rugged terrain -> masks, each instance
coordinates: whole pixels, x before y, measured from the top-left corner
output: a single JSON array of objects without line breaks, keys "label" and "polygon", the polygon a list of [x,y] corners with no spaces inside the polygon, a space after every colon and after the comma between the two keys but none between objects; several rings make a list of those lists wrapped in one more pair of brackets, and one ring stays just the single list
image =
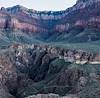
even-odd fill
[{"label": "rugged terrain", "polygon": [[[5,40],[3,40],[8,42],[13,40],[8,36],[12,36],[16,38],[15,40],[21,38],[23,41],[22,36],[28,40],[28,37],[32,36],[37,39],[42,40],[51,41],[57,41],[76,42],[87,42],[96,41],[100,40],[100,14],[99,16],[100,10],[100,1],[98,0],[85,0],[87,1],[82,0],[78,0],[76,4],[72,7],[62,11],[52,12],[54,11],[45,11],[41,12],[30,9],[28,9],[22,6],[18,5],[17,5],[13,7],[6,8],[2,7],[0,11],[0,20],[1,36],[5,37]],[[7,34],[2,34],[3,31],[6,30]],[[19,33],[21,29],[22,33],[21,36]],[[30,41],[34,42],[33,41],[31,38]]]},{"label": "rugged terrain", "polygon": [[2,7],[0,11],[0,98],[100,98],[100,0],[78,0],[74,6],[65,10],[56,12],[50,11],[42,11],[42,12],[26,8],[22,6],[18,5],[12,7],[6,8]]},{"label": "rugged terrain", "polygon": [[[100,54],[87,53],[86,51],[65,49],[60,47],[55,47],[47,45],[37,45],[33,44],[33,45],[13,44],[14,45],[8,47],[8,49],[5,49],[1,50],[0,55],[0,67],[1,71],[0,73],[1,91],[3,90],[4,94],[3,96],[1,92],[1,98],[11,98],[11,95],[15,97],[16,98],[26,98],[24,97],[31,98],[38,98],[39,96],[45,98],[51,97],[57,98],[66,96],[66,98],[99,98],[100,96]],[[49,93],[51,94],[49,96],[48,92]]]}]

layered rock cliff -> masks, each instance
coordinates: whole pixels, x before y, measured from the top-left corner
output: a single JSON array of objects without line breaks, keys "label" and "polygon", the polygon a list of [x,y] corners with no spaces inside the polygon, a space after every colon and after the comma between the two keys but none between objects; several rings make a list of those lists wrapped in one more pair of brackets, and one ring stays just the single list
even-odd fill
[{"label": "layered rock cliff", "polygon": [[[90,0],[86,1],[82,0],[78,0],[76,4],[72,7],[68,9],[61,11],[54,12],[52,11],[43,11],[41,12],[30,9],[28,9],[22,6],[18,5],[14,6],[15,7],[3,8],[2,6],[0,13],[0,28],[4,30],[6,29],[15,30],[20,30],[28,33],[29,32],[33,33],[31,34],[37,33],[41,36],[41,39],[43,35],[47,38],[54,40],[65,40],[71,42],[80,42],[95,41],[100,39],[100,32],[99,34],[100,29],[99,14],[100,10],[99,9],[100,5],[100,1],[98,0]],[[74,31],[74,35],[73,33]]]}]

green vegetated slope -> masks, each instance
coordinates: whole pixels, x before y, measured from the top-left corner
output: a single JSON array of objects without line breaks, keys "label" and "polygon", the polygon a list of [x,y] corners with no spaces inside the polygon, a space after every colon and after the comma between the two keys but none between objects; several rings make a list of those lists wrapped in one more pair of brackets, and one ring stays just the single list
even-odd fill
[{"label": "green vegetated slope", "polygon": [[[91,52],[100,52],[100,40],[94,41],[87,41],[86,43],[84,38],[84,42],[79,42],[81,41],[75,42],[69,42],[67,38],[66,38],[63,40],[58,39],[60,40],[54,40],[55,38],[54,39],[52,35],[52,39],[48,40],[44,39],[40,34],[35,34],[27,33],[29,34],[24,33],[21,31],[0,31],[0,47],[4,47],[10,45],[10,44],[18,42],[19,43],[23,43],[30,44],[34,43],[39,44],[48,44],[61,47],[72,49],[80,49],[85,50]],[[64,34],[63,39],[65,36]]]},{"label": "green vegetated slope", "polygon": [[65,41],[61,42],[52,42],[49,44],[56,46],[67,48],[71,49],[75,49],[79,50],[79,49],[88,51],[89,52],[100,52],[100,43],[99,45],[100,41],[93,42],[79,43],[69,43]]},{"label": "green vegetated slope", "polygon": [[21,32],[23,31],[16,30],[18,31],[14,31],[6,30],[7,31],[3,30],[5,31],[0,30],[0,48],[4,48],[5,46],[5,48],[10,45],[14,43],[18,43],[27,44],[37,43],[36,44],[41,43],[43,42],[38,40],[35,38],[36,37],[31,34],[32,33],[28,34]]}]

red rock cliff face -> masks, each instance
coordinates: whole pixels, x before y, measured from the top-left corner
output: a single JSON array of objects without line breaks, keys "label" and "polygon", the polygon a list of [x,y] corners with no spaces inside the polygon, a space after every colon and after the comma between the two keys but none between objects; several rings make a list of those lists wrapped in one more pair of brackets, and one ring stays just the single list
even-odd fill
[{"label": "red rock cliff face", "polygon": [[30,23],[21,22],[15,18],[12,18],[11,20],[11,24],[10,24],[12,28],[22,30],[28,32],[41,32],[39,31],[45,32],[46,30],[42,28],[35,25],[29,24]]},{"label": "red rock cliff face", "polygon": [[28,32],[38,32],[43,31],[41,32],[46,32],[46,29],[42,28],[43,27],[36,26],[36,25],[25,22],[24,22],[20,20],[14,16],[4,13],[1,12],[0,15],[0,28],[3,29],[11,29],[16,30],[16,29]]},{"label": "red rock cliff face", "polygon": [[[47,11],[41,12],[29,9],[23,7],[18,5],[10,8],[1,8],[0,15],[0,28],[3,29],[9,28],[12,29],[17,29],[28,32],[34,32],[32,33],[39,32],[63,32],[61,33],[66,32],[72,27],[75,26],[80,26],[84,27],[84,28],[88,26],[88,24],[91,24],[91,22],[95,24],[100,28],[100,22],[99,24],[98,20],[100,16],[99,14],[100,12],[100,4],[99,0],[96,0],[95,2],[92,0],[85,1],[79,0],[78,0],[76,4],[72,7],[63,11],[51,12],[53,11]],[[95,18],[98,17],[97,19]]]}]

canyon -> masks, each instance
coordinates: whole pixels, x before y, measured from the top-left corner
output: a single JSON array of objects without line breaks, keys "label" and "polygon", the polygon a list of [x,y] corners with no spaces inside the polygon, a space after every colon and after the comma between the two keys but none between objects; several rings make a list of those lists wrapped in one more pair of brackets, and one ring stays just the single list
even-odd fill
[{"label": "canyon", "polygon": [[[18,44],[14,44],[5,49],[1,50],[0,55],[0,70],[1,68],[0,77],[0,83],[3,90],[3,91],[9,95],[8,98],[12,98],[11,97],[11,95],[15,96],[17,98],[44,98],[53,98],[51,97],[58,98],[78,98],[79,96],[83,96],[83,92],[84,89],[89,86],[92,90],[93,89],[92,84],[92,81],[98,85],[98,89],[94,88],[97,92],[95,92],[95,96],[99,96],[99,90],[100,78],[99,71],[100,59],[100,55],[96,54],[88,53],[82,50],[72,50],[64,49],[60,47],[56,47],[47,45],[40,45],[34,44],[30,45]],[[90,95],[84,95],[87,96],[93,96],[92,94]],[[3,98],[7,98],[8,97],[1,97]]]},{"label": "canyon", "polygon": [[1,6],[0,13],[0,98],[100,98],[100,0],[77,0],[76,4],[69,8],[65,10],[59,11],[38,11],[31,9],[26,8],[20,5],[15,6],[6,8]]},{"label": "canyon", "polygon": [[[79,0],[74,6],[65,10],[61,11],[54,12],[52,11],[38,11],[30,9],[28,9],[22,6],[18,5],[12,7],[6,8],[2,7],[0,11],[0,29],[3,30],[9,30],[9,32],[13,31],[20,30],[27,33],[32,33],[34,35],[32,36],[38,35],[42,38],[50,41],[52,40],[57,41],[60,39],[61,41],[65,40],[69,42],[87,42],[96,41],[100,39],[99,35],[100,33],[98,33],[100,29],[100,22],[99,13],[100,1],[98,0],[93,0],[83,1]],[[28,34],[26,35],[29,36]]]}]

